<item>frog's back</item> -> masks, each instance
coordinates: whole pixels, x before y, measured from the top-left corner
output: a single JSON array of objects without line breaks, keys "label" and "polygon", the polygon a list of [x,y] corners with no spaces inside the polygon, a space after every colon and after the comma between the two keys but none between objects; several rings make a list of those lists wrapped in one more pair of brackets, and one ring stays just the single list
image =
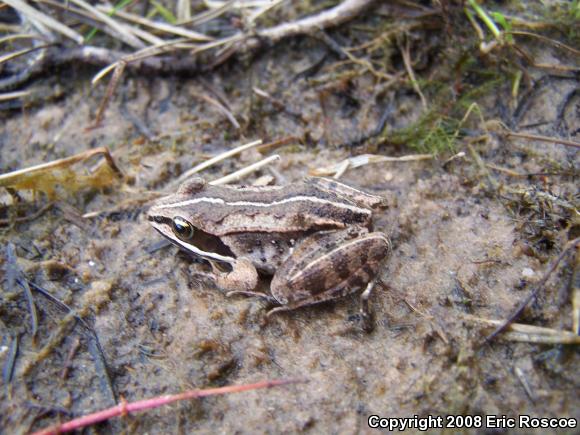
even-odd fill
[{"label": "frog's back", "polygon": [[369,227],[372,216],[372,209],[345,197],[306,181],[284,186],[250,187],[242,186],[215,186],[209,185],[184,200],[190,207],[193,224],[214,235],[223,235],[244,232],[286,233],[300,232],[321,229],[343,228],[353,225]]}]

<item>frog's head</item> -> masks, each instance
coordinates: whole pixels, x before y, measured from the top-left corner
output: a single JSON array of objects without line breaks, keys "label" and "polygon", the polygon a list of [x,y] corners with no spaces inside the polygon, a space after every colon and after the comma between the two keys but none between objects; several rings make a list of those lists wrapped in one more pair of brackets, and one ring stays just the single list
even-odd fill
[{"label": "frog's head", "polygon": [[208,207],[204,200],[203,193],[207,186],[206,182],[200,178],[193,178],[183,183],[175,194],[164,197],[155,202],[148,212],[148,220],[155,229],[172,243],[192,254],[211,260],[232,263],[236,260],[232,257],[222,254],[224,253],[223,244],[215,237],[205,231],[204,217],[210,212],[204,209]]}]

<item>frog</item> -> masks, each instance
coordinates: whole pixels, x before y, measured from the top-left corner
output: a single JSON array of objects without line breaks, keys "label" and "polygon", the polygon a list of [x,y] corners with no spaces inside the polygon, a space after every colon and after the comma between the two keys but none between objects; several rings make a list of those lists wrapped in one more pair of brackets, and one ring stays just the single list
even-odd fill
[{"label": "frog", "polygon": [[[391,252],[391,242],[386,233],[373,230],[373,215],[387,206],[385,199],[333,179],[310,177],[282,186],[213,185],[196,176],[184,182],[175,193],[157,200],[148,211],[148,221],[161,235],[184,251],[208,261],[212,271],[207,277],[230,296],[237,295],[256,296],[267,299],[276,305],[266,316],[334,299],[363,290],[361,294],[361,314],[367,329],[370,319],[368,300],[380,274],[381,268]],[[261,276],[271,277],[269,294],[256,291]]]}]

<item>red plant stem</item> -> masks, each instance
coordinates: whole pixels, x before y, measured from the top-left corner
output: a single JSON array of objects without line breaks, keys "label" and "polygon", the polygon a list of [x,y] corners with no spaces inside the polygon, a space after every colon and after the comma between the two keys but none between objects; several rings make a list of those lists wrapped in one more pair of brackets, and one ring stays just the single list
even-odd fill
[{"label": "red plant stem", "polygon": [[119,404],[113,407],[71,420],[62,424],[58,424],[49,428],[35,432],[31,435],[54,435],[74,430],[104,421],[117,416],[123,416],[131,413],[154,408],[182,400],[193,399],[209,396],[226,394],[273,387],[295,383],[304,382],[306,380],[298,379],[281,380],[263,381],[251,384],[227,386],[218,388],[199,390],[191,390],[179,394],[159,396],[151,399],[147,399],[135,402],[129,403],[123,401]]}]

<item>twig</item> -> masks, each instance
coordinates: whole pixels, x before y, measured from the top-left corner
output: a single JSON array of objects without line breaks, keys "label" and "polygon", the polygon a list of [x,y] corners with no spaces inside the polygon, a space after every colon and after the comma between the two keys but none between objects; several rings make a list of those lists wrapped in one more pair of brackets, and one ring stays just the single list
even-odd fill
[{"label": "twig", "polygon": [[485,338],[484,343],[488,343],[492,340],[499,334],[505,330],[508,326],[514,322],[516,318],[520,315],[532,299],[534,299],[543,288],[546,282],[562,260],[570,250],[576,248],[580,243],[580,237],[567,243],[560,254],[552,263],[542,278],[537,283],[534,288],[530,293],[520,304],[515,311],[490,334]]},{"label": "twig", "polygon": [[307,382],[301,379],[280,380],[264,381],[251,384],[223,387],[200,390],[192,390],[173,395],[165,395],[130,403],[123,402],[113,407],[91,414],[34,433],[31,435],[53,435],[78,429],[92,425],[112,418],[159,407],[179,401],[194,399],[216,395],[241,392],[258,389],[270,388],[284,385]]},{"label": "twig", "polygon": [[[94,85],[116,67],[119,62],[125,62],[129,65],[138,62],[142,62],[154,56],[184,48],[182,44],[188,40],[184,38],[180,38],[172,41],[168,41],[161,44],[145,48],[134,53],[124,54],[121,59],[115,61],[98,72],[90,82]],[[218,47],[231,44],[245,38],[241,33],[215,41],[212,41],[199,45],[190,52],[191,56]],[[158,71],[168,70],[175,72],[182,71],[183,67],[178,68],[172,65],[169,67],[162,65],[169,60],[157,59],[148,63],[149,67],[156,65]],[[189,66],[190,70],[186,71],[190,74],[201,69],[198,67],[191,67],[191,59],[185,63]],[[173,57],[168,61],[172,63],[176,61]]]},{"label": "twig", "polygon": [[354,18],[367,8],[373,4],[376,0],[346,0],[335,7],[324,11],[316,15],[307,17],[294,22],[286,23],[267,29],[258,32],[259,38],[254,38],[251,45],[259,44],[259,40],[265,38],[269,39],[271,43],[276,43],[282,39],[300,34],[311,33],[318,30],[336,26],[344,23]]},{"label": "twig", "polygon": [[[162,45],[151,47],[132,53],[91,46],[84,46],[67,49],[52,50],[47,54],[47,61],[42,63],[42,67],[65,65],[78,61],[94,65],[107,66],[94,77],[93,84],[116,67],[116,63],[121,59],[126,60],[128,69],[150,71],[158,73],[181,74],[191,75],[214,68],[224,62],[229,57],[224,57],[214,62],[198,63],[197,57],[189,56],[178,58],[171,56],[161,56],[171,50],[182,48],[191,40],[184,38],[166,42]],[[305,33],[310,33],[342,24],[354,18],[364,10],[373,4],[376,0],[346,0],[335,7],[324,11],[318,14],[294,22],[281,24],[257,32],[257,37],[240,33],[203,44],[195,48],[191,54],[198,54],[203,51],[222,46],[233,46],[232,54],[241,51],[258,48],[264,43],[268,42],[273,44],[283,39]],[[221,7],[204,15],[203,21],[220,15],[229,9],[234,2],[228,2]],[[78,44],[82,44],[82,38],[79,34]],[[12,2],[19,2],[23,4],[22,0],[8,0]],[[203,14],[191,20],[202,19]]]}]

